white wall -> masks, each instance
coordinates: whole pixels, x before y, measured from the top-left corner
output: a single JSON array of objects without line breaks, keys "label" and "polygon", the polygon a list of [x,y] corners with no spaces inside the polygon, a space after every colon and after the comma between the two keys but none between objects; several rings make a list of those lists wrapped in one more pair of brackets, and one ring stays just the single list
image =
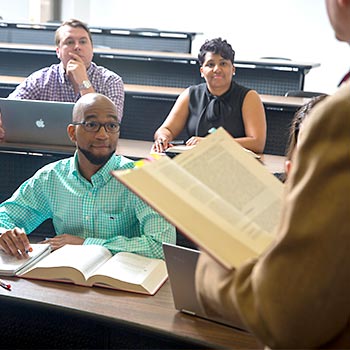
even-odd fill
[{"label": "white wall", "polygon": [[[321,67],[313,69],[306,77],[305,89],[332,93],[340,80],[350,67],[349,61],[350,49],[347,44],[336,41],[327,17],[324,0],[235,0],[205,1],[177,0],[173,2],[162,0],[63,0],[63,19],[74,17],[81,19],[92,25],[136,28],[139,27],[156,28],[163,30],[173,30],[203,32],[195,40],[192,53],[197,54],[198,49],[205,39],[220,36],[228,40],[235,50],[237,59],[253,59],[265,56],[274,56],[290,58],[295,61],[306,62],[321,62]],[[23,20],[26,12],[25,5],[35,0],[0,0],[0,15],[7,20]]]},{"label": "white wall", "polygon": [[350,49],[347,44],[338,42],[335,38],[327,16],[324,0],[236,0],[204,1],[178,0],[174,2],[159,0],[90,0],[90,12],[88,17],[84,18],[89,24],[122,27],[141,27],[156,28],[164,30],[173,30],[203,32],[196,39],[193,46],[193,53],[197,54],[198,49],[205,39],[221,36],[229,41],[235,50],[237,59],[253,59],[265,56],[273,56],[284,57],[301,62],[319,62],[321,66],[312,70],[306,75],[305,90],[321,91],[331,93],[336,89],[338,83],[350,67],[349,61]]},{"label": "white wall", "polygon": [[11,0],[11,3],[7,0],[0,0],[0,15],[4,20],[9,21],[28,21],[30,18],[30,1],[16,0]]}]

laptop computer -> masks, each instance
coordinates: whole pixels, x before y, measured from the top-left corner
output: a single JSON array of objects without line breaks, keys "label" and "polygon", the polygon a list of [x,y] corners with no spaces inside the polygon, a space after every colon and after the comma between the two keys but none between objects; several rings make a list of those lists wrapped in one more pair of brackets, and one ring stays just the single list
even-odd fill
[{"label": "laptop computer", "polygon": [[198,259],[200,255],[200,251],[184,247],[163,242],[163,250],[168,273],[168,276],[172,292],[174,304],[176,309],[182,312],[209,320],[227,325],[231,327],[238,328],[242,330],[246,330],[245,327],[238,318],[236,322],[232,322],[219,318],[209,318],[204,312],[196,297],[195,278],[195,272]]},{"label": "laptop computer", "polygon": [[5,130],[5,143],[33,144],[37,144],[61,146],[74,146],[67,134],[67,125],[71,122],[74,103],[50,101],[27,100],[0,98],[0,110],[3,126]]}]

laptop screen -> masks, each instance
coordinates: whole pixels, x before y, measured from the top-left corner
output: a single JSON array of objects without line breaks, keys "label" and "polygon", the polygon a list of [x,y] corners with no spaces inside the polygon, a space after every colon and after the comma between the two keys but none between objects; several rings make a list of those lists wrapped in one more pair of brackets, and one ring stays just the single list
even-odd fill
[{"label": "laptop screen", "polygon": [[175,308],[180,311],[191,315],[196,316],[243,330],[247,330],[239,318],[234,322],[219,318],[211,318],[206,315],[201,306],[196,296],[195,279],[195,273],[198,259],[200,255],[200,251],[177,245],[169,244],[163,242],[163,250],[167,267],[169,280],[173,296]]},{"label": "laptop screen", "polygon": [[73,145],[68,136],[67,131],[68,124],[71,123],[74,103],[49,101],[27,100],[0,98],[0,110],[4,131],[5,129],[5,142],[10,143],[33,144],[39,144],[65,146],[71,146]]}]

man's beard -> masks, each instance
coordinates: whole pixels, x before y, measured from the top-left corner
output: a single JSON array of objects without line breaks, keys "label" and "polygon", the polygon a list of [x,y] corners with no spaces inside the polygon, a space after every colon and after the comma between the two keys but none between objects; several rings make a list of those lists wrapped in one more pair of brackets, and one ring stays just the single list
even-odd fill
[{"label": "man's beard", "polygon": [[115,152],[115,150],[111,151],[111,153],[107,155],[103,156],[96,156],[89,151],[78,146],[78,148],[83,155],[87,158],[89,162],[95,165],[102,165],[102,166],[108,162],[108,161]]}]

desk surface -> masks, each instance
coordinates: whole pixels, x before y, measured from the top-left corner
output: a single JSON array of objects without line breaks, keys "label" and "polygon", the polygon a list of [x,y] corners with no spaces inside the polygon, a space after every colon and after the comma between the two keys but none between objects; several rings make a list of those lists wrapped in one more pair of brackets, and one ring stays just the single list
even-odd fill
[{"label": "desk surface", "polygon": [[[132,84],[125,84],[124,86],[125,92],[145,94],[170,95],[175,97],[185,90],[184,88],[169,87],[155,86],[144,85]],[[259,94],[260,97],[263,103],[263,104],[267,105],[285,107],[299,107],[307,103],[311,99],[309,98],[296,97],[288,96],[270,95],[264,94]],[[6,82],[6,76],[0,76],[0,84],[2,81]],[[25,78],[19,77],[18,78],[20,82]],[[9,80],[16,78],[16,77],[9,77],[8,81]]]},{"label": "desk surface", "polygon": [[143,332],[155,332],[161,335],[175,337],[180,341],[192,342],[207,347],[219,348],[256,349],[261,347],[252,335],[243,331],[178,312],[174,307],[170,285],[168,280],[154,296],[147,296],[139,294],[110,290],[96,287],[92,288],[72,285],[63,283],[35,281],[13,278],[5,278],[12,284],[12,290],[8,291],[0,288],[0,300],[4,298],[14,298],[31,302],[34,309],[42,304],[56,307],[60,309],[76,311],[80,312],[91,318],[96,319],[102,318],[118,327],[118,324],[141,330]]},{"label": "desk surface", "polygon": [[[145,85],[131,84],[124,84],[124,88],[125,92],[136,93],[152,94],[163,95],[170,95],[175,97],[185,90],[184,88],[169,87]],[[290,97],[273,95],[260,94],[261,99],[264,104],[274,105],[278,106],[282,106],[298,107],[303,105],[309,101],[309,98],[294,97]],[[0,84],[10,84],[17,85],[24,81],[25,77],[2,75],[0,75]]]},{"label": "desk surface", "polygon": [[[42,153],[51,154],[60,154],[69,156],[75,152],[75,146],[54,146],[50,145],[28,144],[6,143],[0,143],[0,152],[13,153],[21,153],[38,154]],[[153,143],[149,141],[144,141],[123,139],[119,139],[117,150],[117,153],[133,159],[145,158],[149,157],[151,149]],[[284,166],[285,156],[280,156],[267,154],[263,154],[261,158],[262,163],[273,173],[280,173],[284,171]]]},{"label": "desk surface", "polygon": [[[72,143],[72,146],[56,146],[52,145],[32,144],[10,143],[2,142],[4,143],[0,143],[0,152],[26,153],[35,154],[57,154],[70,156],[75,152],[75,147]],[[149,155],[151,150],[152,142],[147,141],[133,140],[123,139],[119,139],[117,149],[117,153],[131,158],[147,158]]]}]

